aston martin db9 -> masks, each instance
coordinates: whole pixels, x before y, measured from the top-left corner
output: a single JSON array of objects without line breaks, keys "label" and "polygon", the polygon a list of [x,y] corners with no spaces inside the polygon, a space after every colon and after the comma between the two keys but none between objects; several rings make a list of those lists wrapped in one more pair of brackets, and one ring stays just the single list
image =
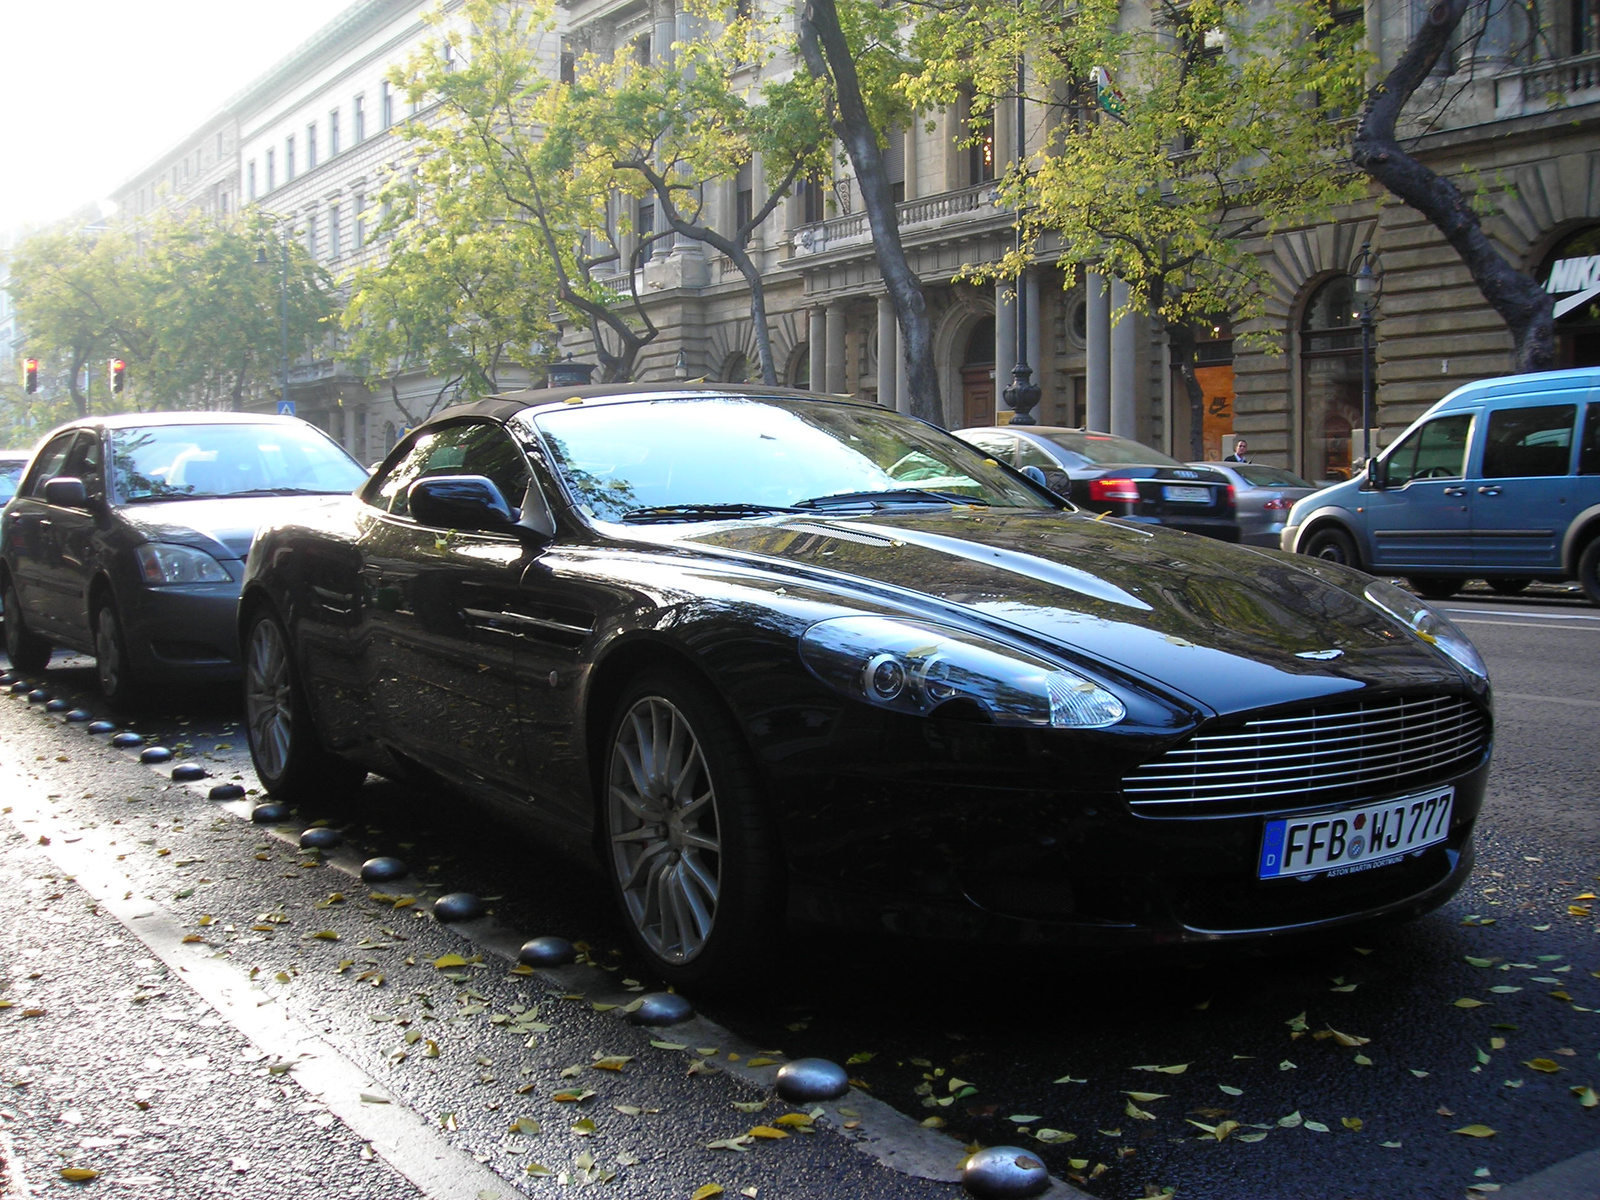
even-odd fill
[{"label": "aston martin db9", "polygon": [[939,429],[870,404],[764,387],[600,387],[520,393],[447,410],[408,434],[356,495],[260,532],[249,556],[240,606],[249,746],[267,791],[290,797],[378,773],[423,775],[525,815],[543,838],[597,858],[638,948],[671,983],[733,975],[786,916],[931,936],[1071,945],[1261,940],[1358,922],[1418,915],[1444,902],[1465,880],[1491,752],[1491,695],[1483,661],[1459,630],[1416,597],[1344,567],[1089,514]]}]

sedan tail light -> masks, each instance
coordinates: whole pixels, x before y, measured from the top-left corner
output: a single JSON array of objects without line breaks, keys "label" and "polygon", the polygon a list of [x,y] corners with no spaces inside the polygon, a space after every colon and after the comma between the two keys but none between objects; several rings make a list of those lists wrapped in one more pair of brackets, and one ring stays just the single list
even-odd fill
[{"label": "sedan tail light", "polygon": [[1102,478],[1089,481],[1089,496],[1091,501],[1104,502],[1117,502],[1138,501],[1140,497],[1136,481],[1128,478]]},{"label": "sedan tail light", "polygon": [[1275,511],[1286,510],[1292,508],[1294,502],[1289,499],[1281,497],[1276,497],[1266,500],[1263,504],[1264,510]]}]

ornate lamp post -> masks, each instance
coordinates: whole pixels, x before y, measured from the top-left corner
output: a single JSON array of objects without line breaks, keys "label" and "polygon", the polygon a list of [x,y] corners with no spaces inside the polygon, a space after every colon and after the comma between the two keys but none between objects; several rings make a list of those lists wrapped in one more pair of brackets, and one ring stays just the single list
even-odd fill
[{"label": "ornate lamp post", "polygon": [[[1038,423],[1031,411],[1040,401],[1042,393],[1041,388],[1031,380],[1032,370],[1027,360],[1027,323],[1028,311],[1025,272],[1019,272],[1016,283],[1016,347],[1012,382],[1002,391],[1003,398],[1014,414],[1011,423],[1018,425],[1033,425]],[[1016,116],[1013,133],[1019,170],[1024,163],[1025,137],[1024,60],[1019,53],[1017,68]],[[1023,243],[1022,212],[1019,205],[1015,223],[1016,246],[1020,256]]]},{"label": "ornate lamp post", "polygon": [[1365,241],[1350,267],[1362,334],[1362,382],[1363,456],[1369,463],[1374,456],[1374,332],[1376,311],[1381,298],[1383,286],[1383,272],[1380,255],[1371,250],[1369,242]]}]

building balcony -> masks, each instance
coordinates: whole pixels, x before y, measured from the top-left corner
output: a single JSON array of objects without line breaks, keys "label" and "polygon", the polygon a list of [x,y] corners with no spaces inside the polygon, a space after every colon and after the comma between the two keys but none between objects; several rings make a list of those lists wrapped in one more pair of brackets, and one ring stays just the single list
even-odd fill
[{"label": "building balcony", "polygon": [[1600,51],[1511,69],[1499,74],[1494,80],[1496,113],[1500,116],[1511,116],[1600,100]]},{"label": "building balcony", "polygon": [[[903,202],[897,206],[902,235],[913,235],[933,227],[968,223],[983,217],[1010,220],[1008,212],[997,207],[994,198],[995,182],[987,181],[968,187]],[[862,211],[801,226],[791,236],[794,259],[871,245],[871,229],[866,213]]]}]

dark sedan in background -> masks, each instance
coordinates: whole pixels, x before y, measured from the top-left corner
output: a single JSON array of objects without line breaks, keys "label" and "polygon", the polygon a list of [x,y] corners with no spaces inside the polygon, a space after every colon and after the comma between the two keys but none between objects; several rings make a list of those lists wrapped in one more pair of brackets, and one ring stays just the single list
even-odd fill
[{"label": "dark sedan in background", "polygon": [[1252,463],[1203,462],[1189,464],[1219,472],[1233,484],[1240,543],[1278,549],[1283,529],[1294,503],[1317,490],[1316,485],[1283,468]]},{"label": "dark sedan in background", "polygon": [[328,436],[296,418],[211,412],[115,415],[76,422],[53,431],[39,448],[0,520],[0,594],[4,601],[6,648],[14,667],[27,673],[43,670],[55,644],[95,655],[102,692],[120,705],[135,701],[151,683],[236,679],[239,669],[235,614],[243,563],[257,525],[314,496],[350,492],[367,478],[365,471]]},{"label": "dark sedan in background", "polygon": [[870,404],[760,387],[653,389],[643,386],[527,392],[445,411],[406,436],[358,494],[262,531],[250,553],[240,605],[248,739],[268,793],[293,797],[378,772],[447,780],[601,862],[635,943],[660,975],[677,984],[747,975],[788,914],[898,932],[1039,943],[1256,941],[1368,919],[1415,915],[1441,903],[1465,880],[1489,762],[1492,720],[1484,665],[1463,635],[1416,597],[1351,570],[1079,513],[1027,477],[934,427]]},{"label": "dark sedan in background", "polygon": [[1155,524],[1232,542],[1240,540],[1230,480],[1206,466],[1188,466],[1142,443],[1109,434],[1052,426],[1006,426],[962,429],[955,434],[1010,467],[1040,469],[1048,486],[1080,507],[1141,523]]}]

